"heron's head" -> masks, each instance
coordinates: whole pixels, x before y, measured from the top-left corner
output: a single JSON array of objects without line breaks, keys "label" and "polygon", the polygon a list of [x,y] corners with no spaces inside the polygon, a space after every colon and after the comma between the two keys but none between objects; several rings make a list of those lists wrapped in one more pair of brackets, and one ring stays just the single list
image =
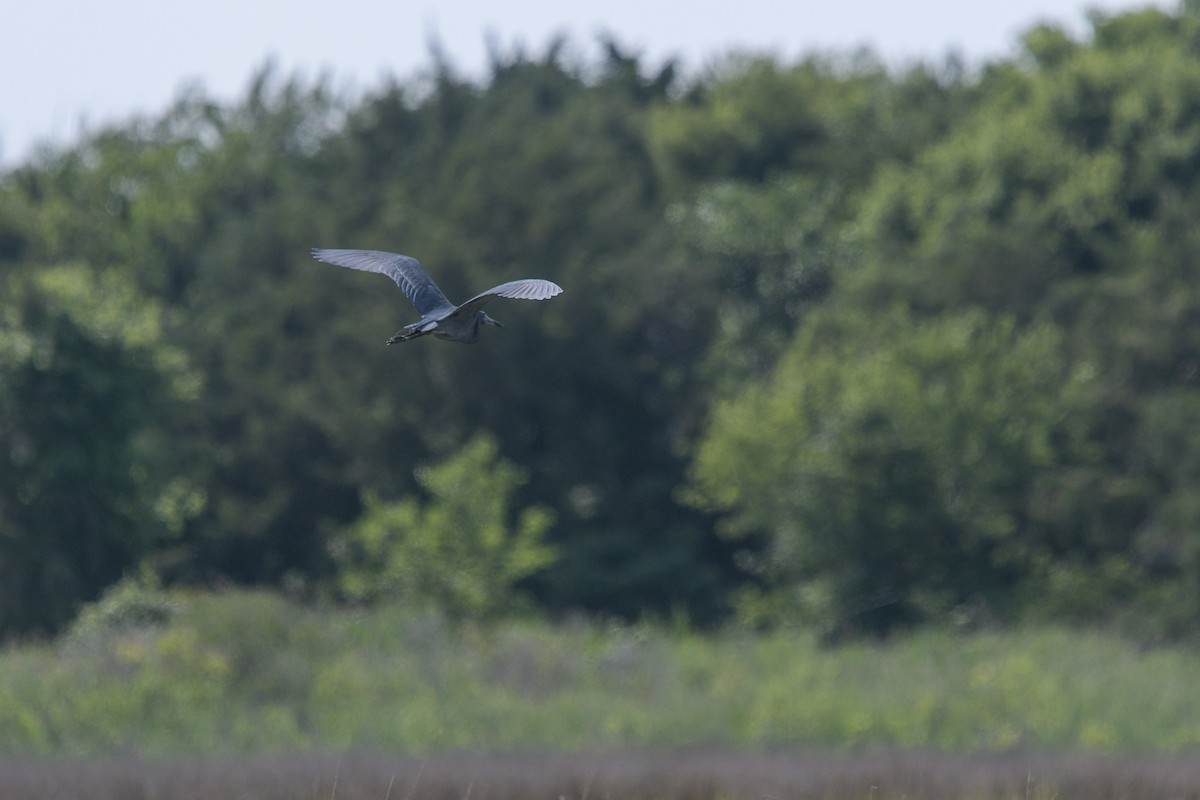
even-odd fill
[{"label": "heron's head", "polygon": [[492,318],[485,313],[481,311],[481,321],[486,324],[498,327],[503,327],[503,325],[498,321]]}]

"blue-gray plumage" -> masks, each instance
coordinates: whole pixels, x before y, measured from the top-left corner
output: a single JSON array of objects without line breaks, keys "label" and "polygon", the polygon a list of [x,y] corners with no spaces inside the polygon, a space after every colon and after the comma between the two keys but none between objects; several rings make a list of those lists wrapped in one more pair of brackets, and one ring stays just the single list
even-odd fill
[{"label": "blue-gray plumage", "polygon": [[313,257],[327,263],[353,269],[383,274],[392,278],[421,315],[421,320],[406,326],[386,341],[388,345],[430,334],[448,341],[474,343],[479,339],[481,324],[487,324],[501,327],[500,323],[489,316],[481,309],[494,298],[544,300],[560,294],[563,290],[552,282],[539,279],[525,279],[507,282],[486,291],[457,306],[448,300],[415,258],[389,252],[366,250],[313,248]]}]

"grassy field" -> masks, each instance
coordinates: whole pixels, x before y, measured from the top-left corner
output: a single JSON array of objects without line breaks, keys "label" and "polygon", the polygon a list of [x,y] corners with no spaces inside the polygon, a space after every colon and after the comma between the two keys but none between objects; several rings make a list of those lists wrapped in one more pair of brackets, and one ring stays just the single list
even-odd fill
[{"label": "grassy field", "polygon": [[585,753],[647,748],[713,747],[740,751],[805,748],[828,750],[899,749],[966,753],[1003,751],[1187,753],[1200,751],[1200,654],[1190,649],[1143,649],[1117,637],[1049,629],[980,633],[922,632],[884,643],[853,643],[825,649],[810,636],[796,632],[700,634],[679,630],[580,623],[508,622],[489,628],[450,626],[438,617],[385,608],[359,612],[308,609],[263,593],[230,592],[217,595],[174,596],[154,613],[91,613],[59,642],[0,650],[0,756],[98,756],[133,753],[149,758],[354,751],[424,754],[456,751]]}]

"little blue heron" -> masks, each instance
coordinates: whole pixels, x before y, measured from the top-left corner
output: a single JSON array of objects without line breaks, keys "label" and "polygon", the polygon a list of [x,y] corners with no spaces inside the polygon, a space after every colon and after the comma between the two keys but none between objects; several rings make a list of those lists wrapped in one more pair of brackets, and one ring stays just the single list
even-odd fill
[{"label": "little blue heron", "polygon": [[431,334],[440,339],[471,344],[478,341],[482,324],[501,327],[501,323],[487,315],[482,308],[494,298],[544,300],[560,294],[563,290],[557,284],[541,279],[523,279],[504,283],[475,296],[461,305],[450,302],[415,258],[390,252],[349,249],[325,249],[313,248],[313,257],[322,262],[358,270],[383,274],[392,278],[421,315],[420,321],[408,325],[387,340],[388,345]]}]

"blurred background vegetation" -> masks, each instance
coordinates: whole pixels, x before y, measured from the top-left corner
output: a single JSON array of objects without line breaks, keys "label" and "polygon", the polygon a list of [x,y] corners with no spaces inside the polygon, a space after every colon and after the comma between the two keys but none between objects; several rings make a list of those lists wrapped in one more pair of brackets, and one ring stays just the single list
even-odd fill
[{"label": "blurred background vegetation", "polygon": [[[890,69],[866,53],[809,57],[797,63],[732,55],[698,76],[646,62],[611,40],[594,63],[571,60],[562,45],[496,55],[485,81],[469,82],[443,63],[356,100],[265,67],[232,105],[188,91],[164,114],[94,131],[72,148],[47,150],[0,177],[0,640],[58,634],[123,576],[169,587],[253,586],[311,600],[364,604],[398,600],[461,620],[521,614],[804,628],[830,640],[921,626],[1040,622],[1120,626],[1151,642],[1200,634],[1200,3],[1094,18],[1086,36],[1034,27],[1013,58],[970,69],[952,60]],[[451,297],[519,275],[551,278],[567,290],[550,304],[512,304],[495,312],[508,325],[475,347],[382,344],[413,312],[385,281],[314,263],[311,246],[391,249],[420,257]],[[187,641],[159,643],[120,669],[157,657],[231,681],[237,658],[202,659]]]},{"label": "blurred background vegetation", "polygon": [[352,612],[302,605],[262,589],[190,594],[122,583],[84,613],[52,647],[23,645],[0,650],[0,765],[32,755],[108,758],[132,754],[153,758],[312,752],[635,752],[649,754],[688,748],[768,752],[916,750],[923,751],[1195,753],[1200,747],[1200,697],[1195,690],[1196,654],[1178,647],[1145,648],[1117,635],[1050,626],[962,635],[952,630],[927,628],[883,641],[860,639],[826,647],[814,633],[780,629],[751,635],[733,628],[714,634],[652,624],[596,623],[579,619],[551,626],[532,618],[466,624],[398,602],[381,602]]}]

